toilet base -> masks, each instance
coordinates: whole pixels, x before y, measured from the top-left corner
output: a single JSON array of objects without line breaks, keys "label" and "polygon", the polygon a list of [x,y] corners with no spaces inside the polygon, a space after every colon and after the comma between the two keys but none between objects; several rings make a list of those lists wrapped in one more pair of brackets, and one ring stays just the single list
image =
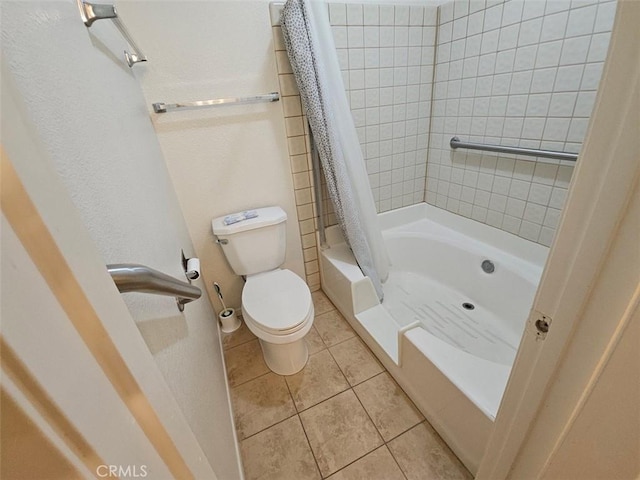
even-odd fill
[{"label": "toilet base", "polygon": [[290,343],[278,344],[267,342],[262,339],[259,340],[263,353],[264,360],[268,367],[275,373],[281,375],[292,375],[303,369],[307,362],[308,358],[308,347],[303,337],[298,340]]}]

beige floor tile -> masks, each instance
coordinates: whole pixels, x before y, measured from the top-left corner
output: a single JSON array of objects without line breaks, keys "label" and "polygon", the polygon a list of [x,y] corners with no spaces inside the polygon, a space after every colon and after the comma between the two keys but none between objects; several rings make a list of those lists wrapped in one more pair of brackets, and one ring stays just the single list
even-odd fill
[{"label": "beige floor tile", "polygon": [[241,442],[241,450],[246,480],[287,480],[315,480],[321,478],[298,416],[296,415],[253,436]]},{"label": "beige floor tile", "polygon": [[236,386],[253,379],[270,371],[265,362],[263,356],[259,341],[256,339],[225,351],[225,360],[230,387]]},{"label": "beige floor tile", "polygon": [[296,374],[285,377],[296,407],[299,412],[313,406],[328,398],[349,388],[349,385],[328,350],[327,349],[310,356],[307,364],[302,371]]},{"label": "beige floor tile", "polygon": [[306,342],[308,347],[309,355],[312,355],[322,350],[327,349],[316,329],[312,325],[312,327],[305,337]]},{"label": "beige floor tile", "polygon": [[423,422],[395,439],[388,443],[389,448],[408,480],[440,479],[453,480],[473,480],[471,475],[439,436],[427,423]]},{"label": "beige floor tile", "polygon": [[328,480],[405,480],[405,477],[386,446],[382,446],[360,459],[329,477]]},{"label": "beige floor tile", "polygon": [[360,383],[384,371],[383,367],[369,350],[359,337],[355,337],[330,348],[331,353],[349,382],[352,386]]},{"label": "beige floor tile", "polygon": [[269,373],[231,389],[231,393],[234,410],[235,424],[240,439],[244,439],[295,414],[296,410],[284,378],[273,373]]},{"label": "beige floor tile", "polygon": [[234,347],[255,339],[256,337],[248,328],[243,321],[240,328],[234,332],[230,333],[225,333],[221,332],[223,349],[227,350]]},{"label": "beige floor tile", "polygon": [[355,336],[355,332],[351,328],[348,323],[336,309],[332,311],[316,316],[314,320],[314,325],[325,344],[330,347]]},{"label": "beige floor tile", "polygon": [[402,390],[395,382],[389,374],[385,372],[355,387],[354,391],[360,400],[384,439],[388,441],[425,419]]},{"label": "beige floor tile", "polygon": [[312,449],[323,477],[331,474],[380,446],[383,442],[352,390],[348,390],[299,414]]},{"label": "beige floor tile", "polygon": [[320,290],[312,293],[312,299],[314,306],[315,315],[320,315],[328,312],[335,309],[335,307],[325,294]]}]

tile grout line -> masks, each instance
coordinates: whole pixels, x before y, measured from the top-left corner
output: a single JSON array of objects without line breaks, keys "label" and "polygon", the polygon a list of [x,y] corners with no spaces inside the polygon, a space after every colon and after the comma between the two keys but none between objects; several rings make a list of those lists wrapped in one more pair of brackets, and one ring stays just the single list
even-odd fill
[{"label": "tile grout line", "polygon": [[246,437],[241,439],[241,442],[249,439],[261,433],[262,433],[271,428],[281,424],[295,416],[299,416],[297,412],[291,415],[276,422],[256,432],[251,434]]},{"label": "tile grout line", "polygon": [[[295,405],[298,414],[304,413],[305,412],[323,403],[328,400],[332,399],[337,396],[353,388],[349,386],[349,387],[322,400],[316,403],[301,410],[298,410],[294,400],[294,407]],[[348,385],[348,380],[347,383]]]},{"label": "tile grout line", "polygon": [[289,386],[285,377],[285,383],[295,410],[296,410],[296,415],[304,433],[306,441],[315,463],[318,472],[322,479],[322,474],[319,465],[318,461],[311,445],[303,422],[297,407]]},{"label": "tile grout line", "polygon": [[[226,348],[223,345],[223,352],[227,352],[233,350],[250,342],[254,340],[258,340],[258,337],[256,336],[249,330],[253,336],[253,337],[236,345],[231,346]],[[230,332],[232,333],[224,334],[227,335],[231,336],[236,332]],[[244,320],[241,320],[241,323],[244,324]],[[239,327],[236,331],[240,331]]]},{"label": "tile grout line", "polygon": [[368,411],[357,394],[357,393],[354,389],[353,391],[355,396],[358,401],[358,402],[364,411],[371,422],[383,443],[385,445],[387,443],[379,429]]},{"label": "tile grout line", "polygon": [[331,351],[331,349],[334,346],[328,348],[330,354],[332,358],[338,367],[345,378],[351,389],[377,376],[382,373],[387,372],[386,368],[382,365],[364,343],[360,337],[359,337],[356,332],[356,336],[344,341],[333,346],[339,345],[356,338],[363,344],[372,355],[375,360],[383,369],[383,371],[375,374],[355,384],[351,384],[345,373],[337,360]]},{"label": "tile grout line", "polygon": [[297,414],[298,419],[300,423],[307,442],[307,446],[308,446],[313,458],[318,472],[321,478],[324,478],[322,474],[321,470],[319,466],[318,460],[314,451],[310,443],[307,432],[301,418],[299,414]]},{"label": "tile grout line", "polygon": [[[351,387],[330,397],[302,411],[304,411],[317,406],[349,390],[353,391],[354,394],[360,405],[371,422],[383,443],[370,451],[369,451],[332,473],[327,477],[322,476],[323,480],[341,471],[382,447],[386,447],[397,466],[405,479],[407,478],[403,470],[388,445],[388,443],[420,424],[426,422],[426,418],[408,428],[392,438],[388,441],[385,440],[381,433],[355,391],[354,386],[349,386]],[[383,367],[383,371],[357,384],[359,385],[378,376],[389,372]],[[330,353],[335,362],[334,356]],[[304,430],[304,423],[301,422]],[[400,389],[406,394],[404,390]]]},{"label": "tile grout line", "polygon": [[405,472],[402,468],[402,467],[396,458],[390,447],[389,449],[388,443],[384,443],[387,448],[393,460],[398,467],[404,478],[408,480],[408,478]]},{"label": "tile grout line", "polygon": [[[335,472],[332,473],[332,475],[354,463],[368,455],[383,446],[386,446],[386,442],[384,438],[367,410],[364,405],[363,405],[354,388],[354,385],[351,385],[347,378],[347,382],[350,386],[349,390],[351,390],[356,398],[358,402],[370,421],[379,437],[382,441],[382,445],[377,446],[377,447],[361,456],[356,459]],[[378,374],[373,376],[368,379],[361,382],[358,385],[363,383],[383,373],[388,372],[382,365],[383,371]],[[329,347],[329,352],[331,356],[334,361],[338,366],[338,368],[342,371],[339,364],[336,360]],[[356,333],[356,338],[360,338],[357,334],[354,329],[354,333]],[[397,463],[394,456],[394,461]],[[390,451],[390,449],[386,448]]]},{"label": "tile grout line", "polygon": [[[384,442],[380,445],[360,456],[334,472],[331,473],[326,477],[322,475],[322,472],[320,472],[322,478],[325,479],[335,474],[344,469],[368,455],[374,451],[386,445],[382,437],[375,426],[372,422],[376,431],[382,440]],[[357,396],[351,387],[337,394],[330,397],[315,405],[314,407],[319,405],[333,398],[350,390],[353,392],[357,399]],[[370,419],[368,414],[365,408],[365,412]],[[304,422],[303,424],[303,430],[304,428]],[[361,406],[363,405],[359,402]],[[308,408],[313,408],[312,406]],[[313,449],[311,448],[311,449],[313,453]],[[305,434],[306,436],[306,429]],[[315,453],[314,456],[315,459]]]},{"label": "tile grout line", "polygon": [[421,420],[417,423],[409,427],[396,435],[385,442],[387,444],[395,440],[401,436],[419,425],[423,423],[429,423],[423,415],[423,419]]},{"label": "tile grout line", "polygon": [[[361,382],[356,385],[352,385],[350,389],[352,390],[356,398],[367,416],[376,430],[383,443],[383,444],[368,452],[341,468],[339,471],[358,461],[371,453],[384,446],[386,447],[396,464],[405,478],[407,478],[403,470],[388,444],[390,442],[394,440],[420,424],[426,422],[426,418],[420,413],[423,418],[421,421],[409,427],[388,440],[385,439],[373,420],[367,409],[362,402],[360,398],[355,390],[355,386],[360,385],[370,380],[386,373],[391,376],[392,380],[408,399],[415,408],[415,405],[409,398],[402,388],[398,385],[385,367],[382,364],[383,371]],[[332,475],[336,473],[335,471]]]},{"label": "tile grout line", "polygon": [[270,373],[275,373],[270,370],[269,371],[261,374],[257,376],[247,380],[241,383],[232,385],[229,385],[231,389],[235,389],[236,388],[244,385],[252,381],[265,376],[269,374]]},{"label": "tile grout line", "polygon": [[[360,385],[366,382],[384,374],[388,374],[391,379],[396,386],[402,391],[406,398],[411,404],[420,414],[422,416],[422,420],[411,426],[402,431],[388,440],[389,441],[385,440],[385,444],[387,444],[410,430],[421,423],[427,421],[426,417],[422,413],[415,405],[413,401],[409,397],[399,384],[395,380],[391,374],[385,369],[384,371],[379,373],[360,383],[357,385]],[[353,386],[354,392],[365,410],[368,414],[367,410],[361,402],[359,397],[355,391],[355,386]]]},{"label": "tile grout line", "polygon": [[[312,355],[316,355],[327,349],[331,359],[337,366],[348,386],[347,388],[321,401],[302,410],[299,410],[285,375],[278,375],[270,371],[232,387],[234,389],[253,381],[269,375],[270,373],[283,378],[286,388],[295,411],[294,413],[242,439],[243,442],[269,429],[285,422],[296,416],[302,427],[310,451],[313,457],[317,470],[320,474],[321,478],[325,479],[343,470],[384,446],[390,454],[405,479],[407,476],[390,448],[389,443],[421,424],[428,424],[426,418],[415,424],[386,441],[368,412],[354,388],[383,374],[391,375],[388,371],[379,361],[363,340],[359,336],[354,330],[354,335],[333,345],[328,346],[317,331],[324,348]],[[302,413],[322,404],[351,389],[359,404],[374,427],[378,437],[382,440],[382,444],[363,454],[334,472],[325,477],[322,473],[315,453],[312,447],[304,424],[301,417]],[[372,357],[383,370],[362,381],[352,386],[330,349],[354,339],[358,339]],[[407,398],[406,392],[391,378],[394,383]],[[335,308],[324,313],[335,311],[346,321],[340,312]],[[253,339],[231,348],[235,348],[256,339]],[[417,409],[414,403],[409,399],[412,406]]]},{"label": "tile grout line", "polygon": [[329,478],[330,476],[334,475],[339,472],[344,470],[355,463],[372,453],[381,448],[386,447],[386,445],[383,440],[383,444],[376,447],[372,450],[357,458],[329,475],[329,477],[323,477],[323,479]]},{"label": "tile grout line", "polygon": [[[407,478],[404,472],[388,445],[388,443],[381,434],[358,396],[353,387],[339,393],[344,393],[349,390],[352,390],[362,408],[376,430],[382,442],[382,444],[369,451],[332,473],[327,477],[321,477],[325,479],[343,470],[379,449],[383,447],[386,447],[395,463],[398,467],[405,480]],[[388,441],[391,441],[418,425],[427,421],[424,419],[417,424],[412,426],[391,439]],[[316,406],[336,396],[335,394],[334,396],[327,399],[314,406]],[[386,371],[379,374],[387,372]]]},{"label": "tile grout line", "polygon": [[246,344],[253,340],[257,339],[258,338],[256,337],[250,339],[236,345],[231,346],[227,348],[224,348],[223,346],[223,352],[225,352],[225,353],[236,348]]},{"label": "tile grout line", "polygon": [[[310,449],[318,467],[321,477],[324,479],[340,471],[368,455],[374,451],[386,445],[386,443],[380,432],[378,430],[366,409],[365,409],[357,395],[353,387],[347,378],[339,364],[331,351],[332,347],[339,345],[355,338],[360,338],[354,330],[355,335],[347,339],[337,343],[331,346],[326,345],[320,334],[319,335],[323,343],[331,358],[337,366],[343,377],[349,386],[348,388],[329,397],[316,404],[309,407],[301,411],[298,411],[298,416],[303,412],[320,405],[325,402],[341,394],[351,390],[368,417],[375,429],[383,443],[379,446],[352,461],[338,470],[337,470],[326,477],[323,475],[319,467],[315,453],[312,448],[308,438],[307,433],[301,418],[300,419],[306,437],[309,444]],[[339,313],[342,318],[344,316],[334,307],[333,309],[323,313],[329,313],[335,311]],[[367,379],[357,384],[358,385],[376,376],[375,374],[374,376]],[[387,372],[382,365],[383,371],[379,373]],[[294,407],[298,410],[298,408],[294,401]],[[288,383],[285,381],[288,389],[289,387]],[[365,344],[365,348],[369,349],[368,348]],[[320,351],[315,353],[321,353]],[[289,390],[290,394],[291,394],[290,388]],[[394,457],[394,461],[397,462]]]}]

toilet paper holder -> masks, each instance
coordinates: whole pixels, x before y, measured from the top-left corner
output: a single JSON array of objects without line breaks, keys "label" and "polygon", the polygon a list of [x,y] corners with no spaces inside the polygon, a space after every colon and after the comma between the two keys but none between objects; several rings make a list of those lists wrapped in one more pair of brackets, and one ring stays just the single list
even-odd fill
[{"label": "toilet paper holder", "polygon": [[198,258],[194,257],[190,258],[186,258],[184,251],[181,251],[182,263],[184,271],[186,276],[189,281],[198,279],[200,276],[200,262]]}]

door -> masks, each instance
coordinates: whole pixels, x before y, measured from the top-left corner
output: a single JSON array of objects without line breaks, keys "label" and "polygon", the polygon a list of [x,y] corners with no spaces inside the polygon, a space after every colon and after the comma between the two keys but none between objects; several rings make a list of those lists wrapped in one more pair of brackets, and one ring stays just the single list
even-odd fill
[{"label": "door", "polygon": [[[16,112],[3,111],[2,138],[8,157],[38,208],[60,206],[61,211],[74,210],[74,214],[61,214],[61,219],[45,223],[50,230],[79,248],[77,230],[83,230],[90,238],[90,253],[100,259],[100,267],[85,274],[85,262],[78,262],[73,270],[81,285],[94,283],[96,274],[104,275],[104,264],[125,263],[143,264],[173,277],[185,280],[181,251],[188,257],[196,256],[136,74],[143,75],[155,66],[154,59],[128,68],[122,52],[130,46],[110,20],[96,21],[89,29],[83,24],[76,1],[2,1],[2,94],[14,98]],[[127,318],[107,329],[112,338],[150,354],[170,391],[151,389],[147,394],[153,403],[164,401],[165,396],[175,401],[200,447],[193,452],[201,452],[220,478],[237,480],[242,475],[229,398],[216,315],[206,296],[187,305],[184,312],[178,311],[174,298],[140,293],[117,294],[109,278],[104,276],[99,291],[109,288],[115,301],[126,304]],[[30,189],[25,175],[34,173],[35,144],[40,145],[47,180]],[[203,290],[210,265],[202,263],[203,275],[193,283]],[[23,118],[24,132],[20,138],[12,119]],[[70,201],[63,202],[48,190],[54,188]],[[75,218],[73,227],[62,226],[71,218]],[[145,378],[146,368],[135,374]],[[185,158],[184,168],[189,169],[189,159]],[[82,258],[79,252],[67,258]],[[106,325],[105,317],[102,312],[99,316]]]},{"label": "door", "polygon": [[[37,479],[45,469],[55,478],[216,478],[213,469],[163,377],[128,309],[106,270],[103,259],[47,156],[40,147],[37,132],[29,123],[11,76],[2,64],[2,162],[1,166],[2,246],[2,316],[0,344],[2,375],[3,422],[2,479],[21,474]],[[5,443],[7,430],[16,432],[9,444]],[[32,458],[34,450],[44,454]]]},{"label": "door", "polygon": [[[496,421],[495,428],[477,475],[477,479],[538,478],[560,470],[561,456],[577,430],[573,430],[590,410],[586,408],[611,365],[619,345],[626,346],[625,335],[633,335],[631,325],[637,308],[640,270],[638,192],[640,145],[638,137],[640,98],[640,33],[637,28],[640,17],[640,3],[619,1],[607,59],[594,111],[560,224]],[[639,446],[638,409],[624,409],[630,414],[624,419],[605,415],[589,417],[594,433],[607,426],[618,429],[620,437],[631,441],[618,451],[617,458],[601,459],[582,449],[582,468],[598,479],[597,468],[613,461],[617,467],[609,472],[637,469],[633,478],[638,475],[637,454]],[[616,391],[638,403],[637,369],[629,368],[617,376]]]}]

